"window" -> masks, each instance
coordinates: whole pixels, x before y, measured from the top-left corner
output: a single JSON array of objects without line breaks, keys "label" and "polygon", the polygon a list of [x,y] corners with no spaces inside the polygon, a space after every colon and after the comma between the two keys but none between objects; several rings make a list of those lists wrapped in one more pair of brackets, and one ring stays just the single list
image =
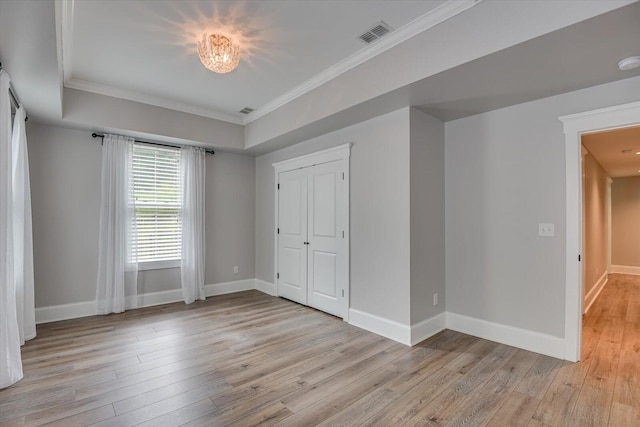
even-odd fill
[{"label": "window", "polygon": [[137,230],[137,246],[135,250],[141,269],[174,267],[178,266],[181,258],[180,184],[180,150],[143,144],[134,144],[133,153],[133,195],[135,202],[135,219]]}]

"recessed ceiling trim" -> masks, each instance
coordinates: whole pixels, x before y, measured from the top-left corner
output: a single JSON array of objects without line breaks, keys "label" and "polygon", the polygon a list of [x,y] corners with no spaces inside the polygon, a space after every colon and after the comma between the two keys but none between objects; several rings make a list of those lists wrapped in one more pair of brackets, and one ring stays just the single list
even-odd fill
[{"label": "recessed ceiling trim", "polygon": [[130,101],[143,103],[155,106],[210,118],[236,124],[243,124],[242,119],[233,115],[222,113],[180,102],[159,97],[139,93],[102,84],[82,80],[73,78],[65,81],[65,87],[117,98],[125,99]]},{"label": "recessed ceiling trim", "polygon": [[247,124],[275,110],[314,89],[363,63],[405,41],[463,12],[481,2],[483,0],[449,0],[427,13],[387,35],[376,43],[368,46],[316,75],[301,85],[285,93],[243,117],[239,117],[214,111],[180,102],[133,92],[102,84],[71,78],[73,21],[74,0],[55,0],[59,3],[61,10],[62,65],[61,71],[64,87],[140,102],[237,124]]},{"label": "recessed ceiling trim", "polygon": [[56,14],[56,19],[59,19],[58,27],[60,32],[60,47],[61,51],[59,68],[61,83],[61,101],[63,94],[63,87],[74,89],[151,105],[197,115],[236,124],[244,124],[241,117],[223,113],[164,98],[151,96],[98,83],[72,78],[72,62],[73,20],[75,0],[56,0],[56,6],[60,12]]},{"label": "recessed ceiling trim", "polygon": [[258,108],[253,112],[244,117],[243,123],[247,124],[269,113],[346,72],[401,43],[453,17],[480,3],[483,0],[447,0],[446,2],[404,26],[394,31],[375,43],[368,46],[316,75],[304,83],[279,97]]}]

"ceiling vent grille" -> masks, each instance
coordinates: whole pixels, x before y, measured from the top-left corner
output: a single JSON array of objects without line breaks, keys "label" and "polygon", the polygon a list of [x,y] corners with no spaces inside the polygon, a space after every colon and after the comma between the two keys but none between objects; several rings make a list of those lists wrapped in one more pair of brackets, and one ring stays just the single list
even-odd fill
[{"label": "ceiling vent grille", "polygon": [[254,111],[254,109],[249,107],[244,107],[243,109],[239,111],[240,113],[244,114],[248,114]]},{"label": "ceiling vent grille", "polygon": [[369,44],[391,32],[393,29],[384,22],[380,20],[380,22],[374,25],[370,28],[364,33],[359,36],[359,39],[368,44]]}]

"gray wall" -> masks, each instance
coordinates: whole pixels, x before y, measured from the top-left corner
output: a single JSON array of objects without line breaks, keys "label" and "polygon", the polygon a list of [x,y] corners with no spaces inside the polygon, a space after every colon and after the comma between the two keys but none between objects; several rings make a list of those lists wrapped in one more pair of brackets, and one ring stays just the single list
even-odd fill
[{"label": "gray wall", "polygon": [[[215,156],[207,156],[206,209],[206,243],[207,261],[205,283],[212,284],[255,277],[255,171],[254,157],[220,152],[216,152]],[[233,266],[239,266],[239,274],[233,274]]]},{"label": "gray wall", "polygon": [[350,162],[351,180],[350,184],[351,264],[351,308],[363,311],[406,324],[410,322],[409,291],[410,274],[409,185],[409,108],[405,108],[368,121],[291,146],[256,158],[256,278],[274,283],[274,172],[272,163],[346,143],[353,143]]},{"label": "gray wall", "polygon": [[[410,302],[412,324],[428,319],[444,311],[445,303],[445,215],[444,123],[416,109],[411,109],[410,116],[410,226],[411,239],[410,244],[411,279]],[[433,293],[438,293],[439,299],[438,306],[433,306]]]},{"label": "gray wall", "polygon": [[95,298],[98,258],[98,228],[100,200],[101,145],[91,138],[88,132],[35,124],[30,119],[27,123],[27,135],[29,155],[33,225],[34,255],[35,302],[36,307],[87,301]]},{"label": "gray wall", "polygon": [[617,178],[613,180],[612,187],[612,265],[640,267],[640,176],[633,177]]},{"label": "gray wall", "polygon": [[607,185],[608,175],[604,169],[591,153],[586,153],[583,157],[583,206],[584,222],[583,226],[584,258],[584,278],[583,295],[587,295],[608,269],[608,211]]},{"label": "gray wall", "polygon": [[[31,179],[34,245],[36,307],[88,301],[95,299],[98,250],[98,231],[100,192],[101,146],[87,131],[37,124],[29,121],[27,130]],[[207,156],[206,210],[207,260],[205,282],[209,284],[254,277],[254,227],[255,221],[254,162],[252,157],[218,152],[214,157]],[[139,273],[139,294],[180,288],[179,269],[145,270]],[[239,265],[239,274],[233,274],[233,268]]]},{"label": "gray wall", "polygon": [[[446,123],[445,165],[446,169],[446,269],[447,311],[560,337],[564,336],[565,276],[565,140],[559,116],[638,100],[640,92],[640,78],[633,78],[519,105]],[[556,237],[542,238],[536,235],[539,222],[554,222]]]},{"label": "gray wall", "polygon": [[129,135],[150,139],[155,135],[185,141],[193,141],[211,147],[240,150],[244,148],[244,130],[242,125],[225,122],[205,117],[118,98],[77,90],[65,88],[64,93],[64,121],[71,125],[78,124],[83,125],[89,123],[95,127],[110,129],[112,133],[117,133],[117,129],[126,129]]}]

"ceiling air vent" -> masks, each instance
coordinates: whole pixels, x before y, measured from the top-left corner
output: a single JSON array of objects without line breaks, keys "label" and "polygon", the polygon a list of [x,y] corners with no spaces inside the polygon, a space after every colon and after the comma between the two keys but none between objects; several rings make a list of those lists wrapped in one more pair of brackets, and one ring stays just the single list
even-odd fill
[{"label": "ceiling air vent", "polygon": [[389,33],[394,30],[392,28],[382,21],[374,25],[370,28],[364,33],[359,36],[359,39],[368,44],[369,44],[381,37]]},{"label": "ceiling air vent", "polygon": [[244,107],[243,109],[239,111],[240,113],[244,114],[248,114],[254,111],[254,109],[249,107]]}]

